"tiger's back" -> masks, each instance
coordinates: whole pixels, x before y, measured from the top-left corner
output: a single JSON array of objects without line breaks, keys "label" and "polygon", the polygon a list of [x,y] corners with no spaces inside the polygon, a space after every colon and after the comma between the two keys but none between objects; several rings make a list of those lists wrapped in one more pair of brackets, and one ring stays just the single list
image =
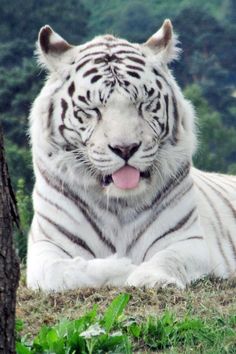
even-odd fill
[{"label": "tiger's back", "polygon": [[196,195],[198,204],[198,208],[201,222],[204,232],[210,254],[212,267],[211,272],[217,276],[221,277],[224,276],[226,277],[235,273],[236,249],[236,230],[235,226],[236,220],[236,177],[231,175],[227,175],[215,173],[206,173],[193,168],[192,174],[196,188]]}]

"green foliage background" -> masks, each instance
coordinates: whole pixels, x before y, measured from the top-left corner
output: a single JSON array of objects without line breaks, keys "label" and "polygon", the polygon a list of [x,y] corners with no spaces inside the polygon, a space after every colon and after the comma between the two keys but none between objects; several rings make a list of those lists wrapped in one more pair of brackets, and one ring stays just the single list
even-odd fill
[{"label": "green foliage background", "polygon": [[170,18],[182,44],[183,52],[180,61],[172,65],[175,76],[188,98],[194,103],[198,117],[199,135],[199,148],[194,160],[196,166],[204,170],[228,173],[236,173],[236,34],[236,2],[232,0],[197,0],[144,0],[59,0],[53,2],[49,0],[23,0],[11,1],[1,0],[0,8],[0,118],[5,132],[7,156],[12,180],[17,194],[23,226],[23,235],[17,235],[17,243],[23,247],[19,251],[21,258],[25,256],[26,235],[32,214],[30,196],[33,185],[33,177],[29,143],[27,135],[28,124],[27,119],[32,101],[37,95],[43,84],[45,74],[37,66],[33,54],[38,31],[44,24],[49,24],[66,39],[74,45],[87,41],[95,35],[108,32],[138,42],[143,42],[160,27],[165,18]]}]

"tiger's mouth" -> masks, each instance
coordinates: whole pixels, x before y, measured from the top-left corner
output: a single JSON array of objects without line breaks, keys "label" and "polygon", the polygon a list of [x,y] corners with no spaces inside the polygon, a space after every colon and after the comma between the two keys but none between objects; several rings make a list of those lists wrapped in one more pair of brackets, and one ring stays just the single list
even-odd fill
[{"label": "tiger's mouth", "polygon": [[150,171],[148,170],[142,172],[135,168],[128,165],[127,165],[116,171],[113,173],[108,175],[102,176],[101,181],[101,185],[104,187],[108,187],[112,182],[117,188],[125,190],[130,189],[134,189],[139,186],[140,179],[149,179],[151,176]]}]

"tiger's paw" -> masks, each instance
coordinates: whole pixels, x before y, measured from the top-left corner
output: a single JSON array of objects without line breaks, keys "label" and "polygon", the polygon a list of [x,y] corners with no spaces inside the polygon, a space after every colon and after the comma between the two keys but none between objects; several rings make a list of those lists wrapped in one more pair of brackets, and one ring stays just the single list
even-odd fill
[{"label": "tiger's paw", "polygon": [[126,284],[126,285],[131,286],[139,287],[154,288],[164,288],[170,285],[172,285],[180,289],[184,289],[185,288],[185,284],[180,280],[175,277],[170,275],[162,269],[159,269],[153,265],[146,264],[142,264],[133,272],[131,274],[128,278]]},{"label": "tiger's paw", "polygon": [[113,255],[109,257],[104,259],[95,259],[88,262],[87,272],[96,279],[100,282],[100,286],[108,285],[117,286],[123,286],[126,281],[128,277],[137,266],[133,265],[130,259],[124,257],[120,259],[117,255]]}]

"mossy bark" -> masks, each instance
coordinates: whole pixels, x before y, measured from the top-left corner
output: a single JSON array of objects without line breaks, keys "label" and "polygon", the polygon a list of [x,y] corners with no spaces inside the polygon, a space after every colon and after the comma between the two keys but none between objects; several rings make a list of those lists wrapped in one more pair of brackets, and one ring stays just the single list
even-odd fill
[{"label": "mossy bark", "polygon": [[15,315],[16,295],[19,279],[19,262],[14,249],[13,240],[13,225],[15,221],[18,225],[18,217],[15,198],[11,185],[4,153],[3,133],[0,126],[0,354],[10,354],[15,353]]}]

